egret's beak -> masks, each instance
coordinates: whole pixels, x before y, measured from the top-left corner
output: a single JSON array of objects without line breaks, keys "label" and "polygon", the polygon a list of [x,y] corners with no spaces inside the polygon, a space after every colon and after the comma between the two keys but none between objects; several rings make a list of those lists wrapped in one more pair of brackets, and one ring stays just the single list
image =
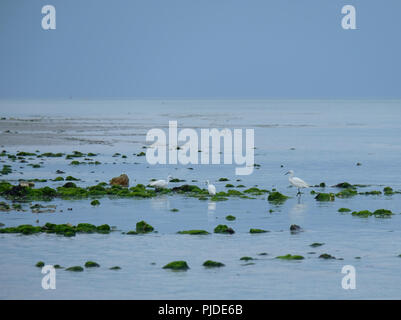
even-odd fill
[{"label": "egret's beak", "polygon": [[287,175],[291,172],[287,172],[287,173],[284,174]]}]

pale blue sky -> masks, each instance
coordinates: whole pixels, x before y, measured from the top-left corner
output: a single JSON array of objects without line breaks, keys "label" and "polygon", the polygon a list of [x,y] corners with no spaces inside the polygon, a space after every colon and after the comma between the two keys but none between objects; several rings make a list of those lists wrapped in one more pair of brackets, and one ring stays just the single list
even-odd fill
[{"label": "pale blue sky", "polygon": [[[395,0],[144,0],[0,0],[0,98],[119,98],[123,97],[144,98],[148,97],[179,98],[361,98],[368,99],[401,98],[401,0]],[[57,12],[57,30],[44,32],[41,27],[41,7],[47,4],[55,5]],[[346,4],[353,4],[357,10],[357,30],[342,30],[341,25],[341,7]]]}]

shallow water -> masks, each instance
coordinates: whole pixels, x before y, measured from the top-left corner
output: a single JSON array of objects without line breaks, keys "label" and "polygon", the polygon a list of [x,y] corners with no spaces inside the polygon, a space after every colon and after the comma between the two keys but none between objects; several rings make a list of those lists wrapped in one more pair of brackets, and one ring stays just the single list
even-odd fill
[{"label": "shallow water", "polygon": [[[400,191],[401,102],[394,101],[133,101],[0,101],[0,116],[8,119],[0,121],[0,145],[8,151],[68,152],[75,150],[101,153],[96,158],[102,165],[70,166],[65,158],[45,159],[42,167],[37,169],[5,159],[0,160],[12,165],[14,172],[0,179],[15,182],[19,179],[55,178],[57,168],[83,180],[76,183],[83,186],[105,181],[124,172],[130,176],[131,184],[146,183],[153,178],[165,178],[168,174],[203,187],[206,179],[211,180],[218,190],[224,191],[226,182],[217,182],[220,177],[230,178],[229,183],[270,189],[274,188],[291,197],[285,204],[277,206],[269,204],[264,195],[253,199],[235,199],[216,203],[178,195],[157,197],[152,199],[100,199],[101,205],[95,208],[90,205],[90,200],[51,201],[58,206],[56,213],[0,212],[0,221],[7,226],[52,222],[76,224],[82,222],[115,226],[119,230],[108,235],[92,234],[69,238],[46,234],[26,236],[0,233],[0,298],[45,299],[75,298],[80,299],[262,299],[401,299],[401,278],[400,274],[401,194],[389,196],[357,196],[328,203],[317,202],[307,189],[299,200],[295,188],[290,188],[285,172],[292,168],[296,175],[313,185],[326,182],[325,192],[339,192],[337,188],[328,187],[341,182],[370,185],[357,191],[382,190],[386,185]],[[177,120],[180,128],[255,128],[255,163],[262,165],[249,176],[234,176],[234,165],[148,165],[145,158],[132,155],[142,150],[147,130],[154,128],[167,128],[169,120]],[[39,260],[64,266],[82,265],[88,260],[96,260],[102,267],[78,273],[57,270],[57,290],[43,290],[41,286],[42,274],[34,265]],[[356,210],[390,209],[396,214],[390,218],[360,218],[337,212],[342,206]],[[210,232],[219,224],[227,224],[237,232],[233,235],[210,234],[206,236],[177,235],[177,230],[204,229]],[[356,290],[344,290],[341,286],[343,265],[353,265],[356,270]],[[123,235],[120,231],[134,230],[136,222],[144,219],[159,232],[138,236]],[[185,272],[172,272],[161,269],[164,264],[176,260],[186,260],[191,268]],[[226,266],[217,270],[206,270],[201,264],[208,259],[223,262]],[[287,253],[304,255],[303,261],[282,261],[273,258]],[[294,235],[289,232],[290,224],[299,224],[305,231]],[[344,260],[322,260],[317,257],[324,252]],[[244,255],[257,259],[252,266],[239,260]],[[249,234],[250,227],[271,231],[263,234]],[[63,182],[49,182],[35,185],[61,186]],[[111,157],[116,152],[127,155],[127,159]],[[229,214],[236,216],[236,221],[229,222],[224,219]],[[308,245],[314,242],[325,243],[321,247],[313,248]],[[119,271],[108,270],[115,265],[122,267]],[[180,212],[170,212],[171,208],[178,208]],[[39,163],[36,158],[29,163]]]}]

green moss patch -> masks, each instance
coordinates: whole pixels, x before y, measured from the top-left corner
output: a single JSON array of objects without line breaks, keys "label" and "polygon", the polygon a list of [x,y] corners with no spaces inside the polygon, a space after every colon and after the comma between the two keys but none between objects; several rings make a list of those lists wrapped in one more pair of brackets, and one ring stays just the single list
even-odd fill
[{"label": "green moss patch", "polygon": [[223,263],[210,260],[208,260],[203,263],[204,268],[205,267],[210,268],[222,267],[226,265],[224,264]]},{"label": "green moss patch", "polygon": [[214,233],[215,233],[232,234],[236,232],[231,228],[226,225],[219,225],[214,229]]},{"label": "green moss patch", "polygon": [[249,232],[252,234],[264,233],[269,232],[269,231],[261,229],[251,228]]},{"label": "green moss patch", "polygon": [[184,231],[180,231],[176,233],[180,234],[197,235],[206,235],[210,234],[210,233],[204,230],[186,230]]},{"label": "green moss patch", "polygon": [[184,271],[189,269],[189,267],[186,261],[174,261],[167,264],[162,268],[165,269],[169,269],[177,271]]},{"label": "green moss patch", "polygon": [[286,254],[288,255],[281,256],[277,256],[276,259],[289,260],[303,260],[304,258],[304,257],[300,255],[296,255]]}]

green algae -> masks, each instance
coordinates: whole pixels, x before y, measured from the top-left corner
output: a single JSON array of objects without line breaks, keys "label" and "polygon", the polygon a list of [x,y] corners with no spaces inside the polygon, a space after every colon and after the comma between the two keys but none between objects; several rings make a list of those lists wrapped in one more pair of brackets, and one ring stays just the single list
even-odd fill
[{"label": "green algae", "polygon": [[110,267],[109,270],[121,270],[121,267],[117,266],[112,266],[114,267]]},{"label": "green algae", "polygon": [[229,221],[233,221],[236,220],[236,217],[232,215],[228,215],[224,218]]},{"label": "green algae", "polygon": [[379,209],[372,212],[368,210],[356,211],[352,212],[353,217],[354,216],[363,217],[367,217],[374,216],[377,218],[383,218],[390,217],[394,214],[391,210],[383,209]]},{"label": "green algae", "polygon": [[7,212],[11,210],[11,207],[5,202],[0,202],[0,212]]},{"label": "green algae", "polygon": [[270,202],[274,204],[281,204],[285,202],[289,197],[284,195],[277,191],[273,191],[275,192],[270,193],[267,199]]},{"label": "green algae", "polygon": [[348,188],[336,194],[336,197],[341,198],[347,198],[352,197],[357,195],[359,193],[355,190],[350,188]]},{"label": "green algae", "polygon": [[1,171],[0,172],[1,175],[6,175],[12,173],[12,169],[10,165],[3,165],[3,167]]},{"label": "green algae", "polygon": [[318,193],[316,197],[315,196],[315,200],[324,202],[329,201],[334,201],[335,199],[335,195],[332,193]]},{"label": "green algae", "polygon": [[352,212],[353,217],[354,216],[363,217],[368,217],[374,214],[371,211],[367,210],[363,210],[361,211],[356,211]]},{"label": "green algae", "polygon": [[136,224],[136,232],[139,233],[146,233],[153,232],[154,230],[154,228],[150,225],[144,221],[142,220]]},{"label": "green algae", "polygon": [[334,186],[334,187],[346,189],[353,188],[355,188],[355,186],[347,182],[342,182],[344,183],[340,183]]},{"label": "green algae", "polygon": [[394,194],[394,192],[392,188],[390,187],[385,187],[383,190],[383,191],[385,195],[390,195]]},{"label": "green algae", "polygon": [[78,181],[81,180],[72,176],[68,176],[64,179],[67,181]]},{"label": "green algae", "polygon": [[211,260],[208,260],[203,263],[204,268],[205,267],[210,268],[222,267],[226,265],[225,264]]},{"label": "green algae", "polygon": [[310,247],[319,247],[324,245],[324,243],[319,243],[315,242],[315,243],[310,244]]},{"label": "green algae", "polygon": [[254,258],[248,256],[244,256],[239,259],[242,261],[247,261],[254,260]]},{"label": "green algae", "polygon": [[163,269],[170,269],[176,271],[184,271],[189,269],[189,267],[186,261],[174,261],[169,263],[164,266],[163,265]]},{"label": "green algae", "polygon": [[362,195],[381,195],[382,193],[381,191],[375,190],[371,190],[373,191],[361,192],[358,194]]},{"label": "green algae", "polygon": [[214,229],[214,233],[215,233],[232,234],[236,232],[231,228],[226,225],[219,225]]},{"label": "green algae", "polygon": [[93,261],[87,261],[85,264],[85,268],[88,268],[99,267],[101,266],[97,263]]},{"label": "green algae", "polygon": [[45,263],[42,261],[40,261],[35,264],[36,267],[40,267],[41,268],[45,266]]},{"label": "green algae", "polygon": [[75,272],[80,272],[84,271],[84,268],[80,266],[71,266],[73,267],[69,267],[64,270],[68,271]]},{"label": "green algae", "polygon": [[210,234],[210,233],[204,230],[198,230],[194,229],[196,230],[190,230],[180,231],[176,233],[180,234],[197,235],[206,235]]},{"label": "green algae", "polygon": [[174,212],[179,212],[179,209],[175,208],[173,208],[169,211]]},{"label": "green algae", "polygon": [[227,178],[220,178],[218,181],[222,182],[229,181],[229,179]]},{"label": "green algae", "polygon": [[304,258],[304,257],[300,255],[296,255],[286,254],[288,255],[281,256],[277,256],[276,259],[289,260],[303,260]]},{"label": "green algae", "polygon": [[347,212],[351,212],[351,209],[347,208],[340,208],[339,207],[338,212],[344,213]]},{"label": "green algae", "polygon": [[263,195],[269,192],[268,190],[260,189],[256,187],[254,187],[244,190],[244,194],[245,193],[253,195]]},{"label": "green algae", "polygon": [[20,233],[26,235],[41,233],[55,234],[59,235],[63,235],[67,237],[75,236],[77,232],[78,233],[109,233],[111,230],[110,226],[105,224],[97,227],[93,225],[84,223],[79,224],[75,226],[68,224],[58,224],[47,223],[43,226],[21,225],[17,227],[0,228],[0,233]]},{"label": "green algae", "polygon": [[321,259],[327,259],[325,260],[332,259],[336,259],[335,257],[329,254],[325,253],[322,254],[318,257]]},{"label": "green algae", "polygon": [[99,200],[98,200],[94,199],[96,200],[91,201],[91,205],[94,206],[99,206],[100,204]]},{"label": "green algae", "polygon": [[259,229],[251,228],[249,232],[252,234],[264,233],[269,232],[269,231],[261,229]]},{"label": "green algae", "polygon": [[57,177],[51,181],[59,182],[57,181],[64,181],[64,178],[60,176],[58,177]]},{"label": "green algae", "polygon": [[226,184],[225,187],[228,188],[233,188],[236,187],[232,184]]}]

